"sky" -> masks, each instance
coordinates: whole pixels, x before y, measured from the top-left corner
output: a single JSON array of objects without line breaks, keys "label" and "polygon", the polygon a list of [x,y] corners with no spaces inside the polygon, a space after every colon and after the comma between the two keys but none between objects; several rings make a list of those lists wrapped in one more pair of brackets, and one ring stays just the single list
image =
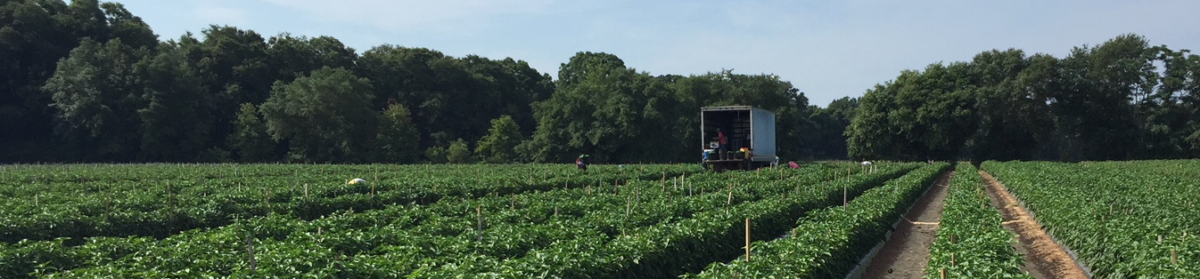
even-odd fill
[{"label": "sky", "polygon": [[1062,58],[1074,47],[1097,45],[1124,33],[1143,35],[1151,44],[1200,51],[1200,0],[976,1],[955,0],[869,1],[748,0],[742,1],[512,0],[116,0],[147,22],[162,40],[177,39],[187,31],[198,35],[211,24],[251,29],[267,37],[283,33],[308,36],[333,36],[360,53],[381,44],[429,48],[457,57],[473,54],[494,59],[512,58],[525,61],[539,71],[556,77],[559,66],[580,51],[603,52],[619,56],[627,66],[654,75],[699,75],[728,69],[740,74],[775,74],[805,94],[812,104],[824,107],[832,100],[847,96],[858,97],[874,86],[894,79],[902,70],[920,70],[932,63],[968,61],[976,54],[987,50],[1017,48],[1029,55],[1042,52]]}]

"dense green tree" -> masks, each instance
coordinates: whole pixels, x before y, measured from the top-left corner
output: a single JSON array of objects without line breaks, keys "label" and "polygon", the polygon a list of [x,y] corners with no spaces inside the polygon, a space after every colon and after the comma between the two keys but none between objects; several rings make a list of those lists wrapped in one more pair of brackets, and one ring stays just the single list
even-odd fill
[{"label": "dense green tree", "polygon": [[50,92],[42,90],[47,81],[55,72],[59,60],[67,57],[71,50],[79,46],[82,38],[104,43],[116,37],[134,49],[142,47],[153,49],[158,42],[148,26],[117,3],[102,3],[93,0],[64,2],[60,0],[13,0],[0,2],[0,48],[5,54],[0,57],[0,161],[10,161],[81,160],[74,148],[62,148],[67,143],[55,137],[53,129],[57,113],[49,104],[53,102]]},{"label": "dense green tree", "polygon": [[529,67],[527,63],[510,59],[492,60],[476,56],[461,58],[448,57],[439,52],[421,48],[409,48],[384,45],[367,50],[358,61],[355,70],[362,76],[370,78],[378,93],[374,105],[379,109],[390,103],[403,104],[412,111],[412,117],[421,135],[420,146],[426,148],[448,144],[450,139],[461,138],[475,139],[482,137],[490,126],[489,120],[508,114],[524,129],[523,133],[531,133],[536,123],[533,119],[531,103],[548,97],[554,89],[549,77]]},{"label": "dense green tree", "polygon": [[277,141],[287,140],[290,145],[292,160],[308,162],[364,162],[369,154],[371,141],[376,133],[376,113],[370,109],[373,96],[371,85],[367,79],[358,77],[346,69],[325,67],[314,71],[309,75],[300,77],[289,83],[276,82],[270,98],[260,108],[265,119],[268,132]]},{"label": "dense green tree", "polygon": [[612,54],[584,52],[577,54],[561,67],[555,92],[550,99],[535,104],[535,117],[540,121],[531,144],[539,148],[533,156],[538,161],[567,162],[574,158],[573,154],[584,153],[593,154],[594,162],[608,162],[635,138],[638,130],[632,129],[640,119],[639,100],[633,98],[637,79],[648,78],[624,66],[624,62]]},{"label": "dense green tree", "polygon": [[511,116],[505,115],[497,119],[491,121],[492,126],[487,135],[480,139],[474,152],[486,162],[493,163],[505,163],[515,161],[519,159],[516,148],[524,139],[519,126],[518,126]]},{"label": "dense green tree", "polygon": [[260,115],[256,106],[250,103],[243,103],[240,107],[234,124],[235,132],[228,137],[228,144],[237,155],[239,161],[247,163],[258,162],[265,162],[275,159],[273,151],[276,145],[268,132],[265,124]]},{"label": "dense green tree", "polygon": [[270,69],[274,71],[274,80],[289,82],[299,76],[305,75],[314,70],[324,67],[352,69],[357,58],[355,50],[346,46],[334,37],[322,36],[310,38],[304,36],[294,37],[287,33],[284,33],[270,38],[266,52]]},{"label": "dense green tree", "polygon": [[905,71],[896,81],[878,86],[863,97],[856,117],[849,128],[849,157],[859,159],[925,160],[929,159],[948,160],[956,158],[966,145],[966,141],[975,133],[978,123],[969,65],[965,63],[954,63],[948,66],[939,63],[928,66],[924,72]]},{"label": "dense green tree", "polygon": [[850,124],[858,108],[858,98],[844,97],[834,100],[825,108],[810,105],[807,111],[811,114],[808,118],[812,120],[812,126],[805,130],[805,137],[809,138],[809,144],[803,148],[809,149],[813,159],[847,159],[847,143],[846,129]]},{"label": "dense green tree", "polygon": [[137,70],[144,81],[144,90],[142,96],[148,104],[137,111],[142,123],[141,128],[142,135],[139,161],[159,161],[184,162],[196,160],[202,151],[207,150],[210,122],[212,118],[206,105],[208,96],[194,68],[173,42],[159,47],[158,54],[137,64]]},{"label": "dense green tree", "polygon": [[447,156],[447,148],[443,146],[433,146],[426,149],[424,155],[427,161],[433,163],[445,163],[448,161]]},{"label": "dense green tree", "polygon": [[270,95],[275,78],[268,63],[267,46],[262,36],[251,30],[240,29],[235,27],[211,25],[201,31],[203,37],[202,41],[195,38],[189,33],[179,39],[180,46],[191,62],[196,67],[203,84],[208,89],[207,106],[211,107],[213,117],[211,133],[213,141],[208,144],[217,148],[227,149],[225,138],[234,132],[233,124],[241,103],[262,104]]},{"label": "dense green tree", "polygon": [[108,160],[125,161],[135,159],[139,148],[141,119],[137,111],[146,106],[146,100],[140,93],[143,87],[142,81],[133,65],[149,54],[145,48],[135,49],[122,43],[118,38],[101,44],[86,38],[80,46],[71,52],[70,56],[60,62],[54,75],[47,82],[44,89],[52,95],[52,106],[57,112],[57,133],[74,143],[69,147],[77,151],[76,157],[88,160]]},{"label": "dense green tree", "polygon": [[472,155],[471,150],[468,145],[463,139],[460,138],[455,141],[451,143],[449,147],[446,150],[446,158],[447,162],[452,163],[458,164],[463,163],[470,163],[472,160]]},{"label": "dense green tree", "polygon": [[401,104],[392,104],[380,115],[378,135],[377,134],[376,143],[378,150],[378,161],[384,162],[405,163],[412,163],[416,161],[420,151],[419,142],[419,134],[411,118],[411,114],[408,109]]}]

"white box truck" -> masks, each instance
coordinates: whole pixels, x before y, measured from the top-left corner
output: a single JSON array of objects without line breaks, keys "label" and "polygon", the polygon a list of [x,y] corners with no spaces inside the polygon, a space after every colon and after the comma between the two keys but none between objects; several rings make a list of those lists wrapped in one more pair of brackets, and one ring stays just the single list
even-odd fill
[{"label": "white box truck", "polygon": [[[701,107],[701,135],[703,150],[703,164],[706,168],[718,171],[733,169],[749,170],[765,166],[778,164],[776,153],[775,115],[769,111],[745,105]],[[719,134],[724,134],[727,143],[722,147],[719,141]]]}]

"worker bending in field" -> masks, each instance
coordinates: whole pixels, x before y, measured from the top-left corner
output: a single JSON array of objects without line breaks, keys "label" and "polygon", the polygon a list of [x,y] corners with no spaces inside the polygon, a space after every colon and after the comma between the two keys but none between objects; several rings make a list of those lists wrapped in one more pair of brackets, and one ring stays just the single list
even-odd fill
[{"label": "worker bending in field", "polygon": [[577,166],[578,169],[586,171],[587,170],[588,160],[588,155],[586,154],[581,154],[576,160],[575,162]]}]

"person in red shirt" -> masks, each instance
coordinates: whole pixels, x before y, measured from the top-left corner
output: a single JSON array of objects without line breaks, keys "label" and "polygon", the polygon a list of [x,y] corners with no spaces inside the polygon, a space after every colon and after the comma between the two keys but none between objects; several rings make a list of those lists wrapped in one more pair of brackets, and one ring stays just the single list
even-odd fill
[{"label": "person in red shirt", "polygon": [[717,131],[718,141],[719,145],[718,150],[718,157],[722,160],[727,159],[727,149],[728,151],[727,143],[727,139],[719,127],[716,131]]}]

